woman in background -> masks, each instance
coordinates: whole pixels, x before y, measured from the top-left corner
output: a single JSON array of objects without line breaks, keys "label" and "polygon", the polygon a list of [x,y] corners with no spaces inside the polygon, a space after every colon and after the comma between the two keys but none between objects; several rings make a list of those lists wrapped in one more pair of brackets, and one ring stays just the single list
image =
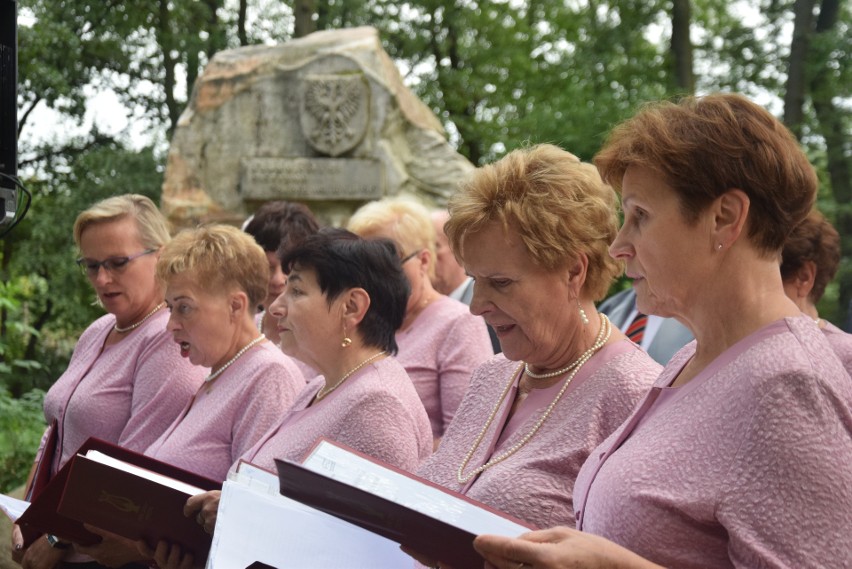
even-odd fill
[{"label": "woman in background", "polygon": [[821,329],[848,371],[852,373],[852,335],[848,334],[819,316],[816,305],[822,297],[829,282],[835,277],[841,258],[839,234],[818,210],[814,209],[802,223],[798,224],[786,241],[782,253],[781,274],[786,295],[794,301],[802,312],[815,320]]},{"label": "woman in background", "polygon": [[487,329],[483,319],[470,313],[467,306],[435,291],[429,278],[433,271],[435,239],[434,230],[428,210],[416,202],[397,198],[368,203],[355,212],[348,224],[348,229],[365,238],[386,238],[392,240],[399,250],[402,265],[411,287],[411,292],[402,326],[395,337],[400,349],[397,358],[409,374],[429,416],[435,441],[439,441],[452,419],[465,393],[473,370],[493,354]]}]

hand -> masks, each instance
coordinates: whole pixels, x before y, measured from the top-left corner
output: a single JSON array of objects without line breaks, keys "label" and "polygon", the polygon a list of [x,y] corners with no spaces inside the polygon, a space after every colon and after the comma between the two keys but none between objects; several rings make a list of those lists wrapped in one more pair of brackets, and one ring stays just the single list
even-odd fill
[{"label": "hand", "polygon": [[139,553],[147,558],[153,558],[159,569],[192,569],[194,560],[191,554],[184,555],[179,546],[165,541],[160,541],[155,550],[150,548],[144,541],[138,541],[137,545]]},{"label": "hand", "polygon": [[20,563],[24,569],[53,569],[58,566],[67,550],[51,547],[43,535],[30,545],[24,552],[23,557]]},{"label": "hand", "polygon": [[516,539],[490,535],[479,535],[474,542],[474,547],[489,563],[491,567],[502,569],[600,569],[609,568],[640,569],[663,569],[657,565],[604,538],[565,527],[558,527],[549,529],[527,533]]},{"label": "hand", "polygon": [[216,524],[218,508],[221,491],[210,491],[190,497],[187,501],[184,508],[184,515],[187,517],[195,517],[196,521],[201,525],[206,533],[212,534]]},{"label": "hand", "polygon": [[128,563],[144,561],[148,559],[140,555],[135,541],[120,536],[88,524],[83,524],[87,530],[102,537],[101,542],[90,546],[84,546],[75,544],[74,549],[78,552],[94,558],[98,563],[110,567],[120,567]]},{"label": "hand", "polygon": [[25,553],[24,546],[24,540],[20,528],[17,524],[12,525],[11,540],[11,557],[15,563],[21,564]]}]

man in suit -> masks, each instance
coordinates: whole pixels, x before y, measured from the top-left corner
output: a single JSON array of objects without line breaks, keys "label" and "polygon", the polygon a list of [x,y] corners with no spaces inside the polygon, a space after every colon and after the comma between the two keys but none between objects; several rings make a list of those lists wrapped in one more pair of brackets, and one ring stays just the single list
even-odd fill
[{"label": "man in suit", "polygon": [[[473,279],[466,274],[464,268],[459,265],[449,246],[448,240],[444,231],[444,225],[449,218],[447,210],[434,210],[431,216],[436,236],[436,247],[435,276],[432,282],[433,287],[439,292],[470,306],[473,297],[474,287]],[[489,334],[495,355],[502,351],[494,330],[488,325]]]},{"label": "man in suit", "polygon": [[599,305],[598,310],[608,316],[611,322],[638,344],[658,363],[665,365],[678,350],[693,339],[692,333],[678,321],[672,318],[665,318],[653,315],[646,316],[639,313],[636,307],[636,293],[632,287],[608,298]]}]

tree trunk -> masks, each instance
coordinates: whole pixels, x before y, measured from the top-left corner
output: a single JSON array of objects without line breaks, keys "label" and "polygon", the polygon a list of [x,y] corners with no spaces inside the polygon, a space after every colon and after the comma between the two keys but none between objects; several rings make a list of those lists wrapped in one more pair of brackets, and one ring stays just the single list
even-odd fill
[{"label": "tree trunk", "polygon": [[180,112],[175,95],[175,74],[176,60],[172,57],[173,43],[173,35],[171,29],[171,20],[169,8],[169,0],[159,0],[157,32],[157,39],[163,58],[163,65],[164,73],[163,86],[169,123],[167,135],[170,139],[176,127]]},{"label": "tree trunk", "polygon": [[[830,72],[826,61],[828,54],[822,53],[818,62],[815,57],[810,60],[814,71],[810,83],[811,98],[818,121],[818,128],[825,140],[826,147],[827,169],[834,199],[837,205],[835,225],[841,237],[841,245],[843,260],[839,274],[839,303],[840,315],[846,316],[852,296],[852,274],[844,265],[848,267],[849,259],[852,254],[852,157],[852,150],[848,134],[844,128],[846,111],[836,106],[833,101],[834,90],[829,78]],[[815,39],[821,35],[832,33],[837,26],[840,4],[840,0],[823,0],[815,30]]]},{"label": "tree trunk", "polygon": [[247,0],[239,0],[237,27],[237,33],[240,44],[240,46],[248,46],[248,40],[246,30],[247,4]]},{"label": "tree trunk", "polygon": [[784,123],[797,137],[801,139],[804,113],[804,106],[806,91],[806,73],[808,54],[813,24],[813,13],[816,0],[796,0],[794,7],[794,27],[788,63],[788,73],[784,101]]},{"label": "tree trunk", "polygon": [[672,26],[671,51],[675,85],[678,91],[688,94],[693,94],[695,90],[695,79],[693,69],[693,48],[690,37],[691,13],[690,0],[673,0],[672,15]]},{"label": "tree trunk", "polygon": [[317,4],[316,0],[294,0],[294,15],[295,19],[294,30],[294,38],[303,37],[315,31],[316,31],[316,23],[314,19],[314,15],[317,10]]}]

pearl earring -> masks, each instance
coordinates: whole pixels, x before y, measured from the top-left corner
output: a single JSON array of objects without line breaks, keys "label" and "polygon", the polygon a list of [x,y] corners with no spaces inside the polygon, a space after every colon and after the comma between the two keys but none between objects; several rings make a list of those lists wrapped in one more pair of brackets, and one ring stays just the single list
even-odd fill
[{"label": "pearl earring", "polygon": [[580,316],[582,321],[584,325],[588,325],[589,324],[589,320],[584,310],[580,304],[577,300],[577,304]]},{"label": "pearl earring", "polygon": [[723,247],[723,245],[724,244],[721,243],[717,244],[716,249],[719,251],[721,251]]}]

